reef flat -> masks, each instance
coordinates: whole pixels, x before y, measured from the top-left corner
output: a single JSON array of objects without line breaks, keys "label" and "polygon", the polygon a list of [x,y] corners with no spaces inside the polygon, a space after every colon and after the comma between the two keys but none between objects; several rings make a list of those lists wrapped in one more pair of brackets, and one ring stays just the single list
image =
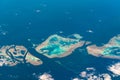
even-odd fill
[{"label": "reef flat", "polygon": [[92,45],[88,46],[87,49],[88,53],[94,56],[98,57],[111,58],[116,59],[120,59],[120,35],[116,35],[118,36],[114,36],[112,39],[111,38],[107,44],[103,44],[105,45],[98,47],[100,46]]},{"label": "reef flat", "polygon": [[25,47],[24,46],[14,45],[8,45],[6,46],[2,46],[0,49],[0,66],[14,66],[18,64],[30,63],[30,64],[34,65],[38,65],[42,64],[42,61],[38,58],[29,53]]},{"label": "reef flat", "polygon": [[59,58],[64,57],[69,55],[77,48],[83,46],[84,42],[85,41],[80,40],[83,38],[78,34],[73,34],[70,39],[70,37],[65,38],[67,37],[63,37],[56,34],[55,34],[53,35],[52,35],[41,44],[40,44],[35,48],[38,53],[39,51],[39,53],[44,55],[48,57],[49,58]]}]

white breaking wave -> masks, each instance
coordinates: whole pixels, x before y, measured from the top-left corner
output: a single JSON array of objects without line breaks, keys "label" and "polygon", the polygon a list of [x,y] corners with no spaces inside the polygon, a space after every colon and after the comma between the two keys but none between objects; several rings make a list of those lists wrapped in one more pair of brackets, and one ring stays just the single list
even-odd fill
[{"label": "white breaking wave", "polygon": [[52,78],[52,75],[47,73],[45,73],[41,75],[38,77],[38,80],[54,80],[54,78]]},{"label": "white breaking wave", "polygon": [[115,76],[120,76],[120,62],[116,63],[108,67],[108,70],[112,72]]}]

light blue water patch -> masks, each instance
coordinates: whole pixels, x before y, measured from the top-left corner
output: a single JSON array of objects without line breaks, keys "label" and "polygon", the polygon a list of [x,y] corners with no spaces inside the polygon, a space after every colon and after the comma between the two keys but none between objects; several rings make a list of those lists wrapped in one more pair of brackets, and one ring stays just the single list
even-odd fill
[{"label": "light blue water patch", "polygon": [[60,42],[59,43],[64,46],[69,46],[73,44],[77,43],[77,41],[69,41],[71,40],[66,41],[60,40]]},{"label": "light blue water patch", "polygon": [[120,47],[110,47],[106,48],[103,52],[104,56],[105,55],[118,56],[120,56]]},{"label": "light blue water patch", "polygon": [[49,40],[50,44],[52,42],[58,41],[58,38],[56,37],[54,37]]},{"label": "light blue water patch", "polygon": [[54,45],[50,45],[43,47],[45,48],[40,49],[43,50],[41,51],[46,50],[50,52],[44,53],[49,55],[56,54],[60,54],[66,51],[64,51],[64,50],[59,47],[59,45],[56,45],[52,44]]}]

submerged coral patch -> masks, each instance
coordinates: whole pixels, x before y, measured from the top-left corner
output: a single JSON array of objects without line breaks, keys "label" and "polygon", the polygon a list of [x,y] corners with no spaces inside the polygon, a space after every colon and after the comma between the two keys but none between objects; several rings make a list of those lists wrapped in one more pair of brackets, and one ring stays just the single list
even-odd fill
[{"label": "submerged coral patch", "polygon": [[36,51],[39,52],[39,53],[44,55],[50,58],[60,57],[58,58],[63,57],[70,55],[76,48],[83,46],[84,43],[85,42],[80,39],[82,38],[80,35],[76,34],[72,35],[76,38],[68,38],[62,37],[56,34],[54,35],[50,35],[52,36],[48,37],[48,39],[41,44],[36,47]]},{"label": "submerged coral patch", "polygon": [[14,66],[21,63],[29,63],[33,65],[38,65],[42,64],[42,61],[38,58],[29,53],[27,49],[23,46],[14,45],[10,45],[8,46],[4,46],[0,48],[0,66]]}]

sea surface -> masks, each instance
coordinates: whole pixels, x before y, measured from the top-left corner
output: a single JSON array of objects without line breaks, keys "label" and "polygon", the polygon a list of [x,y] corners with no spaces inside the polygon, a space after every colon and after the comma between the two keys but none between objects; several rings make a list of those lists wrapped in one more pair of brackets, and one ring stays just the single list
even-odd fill
[{"label": "sea surface", "polygon": [[[104,44],[108,42],[110,38],[119,34],[120,34],[120,0],[0,0],[0,46],[16,44],[14,45],[22,45],[26,47],[33,55],[41,59],[42,59],[44,64],[40,66],[24,65],[18,65],[14,67],[0,67],[0,80],[38,80],[38,76],[43,73],[46,72],[50,73],[55,79],[56,80],[70,80],[75,77],[83,70],[88,67],[95,67],[98,72],[99,73],[108,72],[106,68],[107,68],[107,66],[116,62],[119,62],[119,60],[114,60],[108,59],[98,58],[88,55],[86,50],[85,49],[81,52],[80,53],[80,49],[76,49],[70,56],[64,58],[58,59],[49,59],[46,57],[37,53],[33,48],[33,44],[39,44],[46,40],[50,35],[57,34],[62,36],[67,37],[75,33],[79,34],[84,37],[82,38],[86,41],[91,41],[93,45],[94,44],[100,45]],[[92,32],[88,31],[92,30]],[[114,79],[112,80],[116,80],[118,79]]]}]

